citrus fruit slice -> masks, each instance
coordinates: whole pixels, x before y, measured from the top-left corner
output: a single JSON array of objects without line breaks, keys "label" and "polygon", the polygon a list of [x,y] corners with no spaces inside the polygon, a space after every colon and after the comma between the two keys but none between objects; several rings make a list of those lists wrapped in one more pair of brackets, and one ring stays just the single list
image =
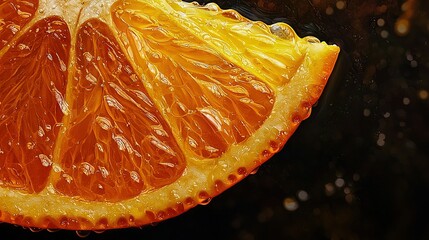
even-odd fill
[{"label": "citrus fruit slice", "polygon": [[215,4],[201,5],[173,0],[80,0],[66,1],[44,0],[1,0],[0,8],[0,221],[33,227],[71,229],[103,229],[139,226],[175,216],[198,204],[203,204],[240,180],[279,150],[299,125],[310,113],[311,107],[318,99],[334,66],[339,50],[337,46],[330,46],[311,37],[300,39],[288,25],[280,23],[269,26],[263,23],[250,21],[232,10],[222,10]]}]

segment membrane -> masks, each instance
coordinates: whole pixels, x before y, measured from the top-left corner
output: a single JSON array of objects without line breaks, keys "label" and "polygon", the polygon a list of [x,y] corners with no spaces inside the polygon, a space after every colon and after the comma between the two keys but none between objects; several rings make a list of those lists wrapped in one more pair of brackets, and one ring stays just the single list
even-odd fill
[{"label": "segment membrane", "polygon": [[[230,53],[222,49],[215,49],[187,29],[185,24],[181,26],[171,19],[181,16],[168,15],[166,9],[159,9],[146,2],[134,1],[118,1],[112,8],[112,17],[122,42],[131,58],[144,78],[144,82],[152,91],[155,101],[160,105],[173,128],[178,130],[180,141],[184,141],[187,149],[202,158],[216,158],[222,155],[231,145],[245,141],[259,128],[270,114],[274,103],[274,93],[268,85],[249,72],[224,57]],[[221,39],[211,39],[210,41],[221,41]]]},{"label": "segment membrane", "polygon": [[83,24],[78,31],[76,46],[76,67],[70,92],[68,92],[67,100],[70,104],[70,113],[65,119],[66,130],[63,136],[59,156],[61,170],[56,173],[56,189],[66,195],[78,196],[88,200],[105,200],[113,202],[131,198],[138,195],[143,191],[149,191],[174,182],[183,172],[185,165],[185,160],[172,135],[171,130],[154,105],[143,85],[142,80],[135,72],[118,45],[108,26],[100,21],[93,19]]},{"label": "segment membrane", "polygon": [[62,100],[65,93],[67,78],[67,72],[70,44],[70,35],[66,23],[56,17],[51,17],[38,22],[16,41],[0,59],[0,186],[4,186],[24,190],[28,192],[39,192],[45,187],[53,162],[53,149],[63,115],[64,105]]}]

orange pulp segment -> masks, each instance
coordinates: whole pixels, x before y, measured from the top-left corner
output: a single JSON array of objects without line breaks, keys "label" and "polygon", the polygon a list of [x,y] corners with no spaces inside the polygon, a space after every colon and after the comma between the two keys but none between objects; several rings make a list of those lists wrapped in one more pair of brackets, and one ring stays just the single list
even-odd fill
[{"label": "orange pulp segment", "polygon": [[288,25],[281,23],[269,26],[260,22],[252,22],[232,10],[221,10],[214,3],[205,6],[173,0],[119,0],[58,2],[53,0],[4,1],[0,5],[0,131],[4,133],[0,137],[0,220],[26,226],[72,229],[100,229],[137,226],[175,216],[223,191],[237,182],[279,150],[301,122],[310,114],[311,107],[319,97],[334,66],[339,49],[310,37],[300,39]]}]

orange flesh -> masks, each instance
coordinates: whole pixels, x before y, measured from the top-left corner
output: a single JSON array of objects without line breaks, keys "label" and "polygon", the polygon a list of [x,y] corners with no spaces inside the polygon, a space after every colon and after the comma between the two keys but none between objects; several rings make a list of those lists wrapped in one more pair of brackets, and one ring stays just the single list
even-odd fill
[{"label": "orange flesh", "polygon": [[16,33],[20,31],[32,18],[37,9],[38,5],[38,1],[16,0],[12,0],[8,1],[2,1],[0,4],[0,40],[0,49],[4,47],[13,37]]},{"label": "orange flesh", "polygon": [[312,38],[300,39],[288,25],[281,23],[270,26],[245,19],[233,10],[222,10],[213,5],[202,6],[171,0],[74,0],[67,1],[46,0],[1,0],[0,8],[0,221],[43,228],[84,229],[102,229],[138,226],[159,221],[178,215],[199,203],[203,204],[240,180],[282,148],[302,120],[308,117],[312,106],[318,99],[334,66],[339,49]]},{"label": "orange flesh", "polygon": [[66,116],[63,136],[58,157],[62,171],[56,174],[59,179],[56,185],[56,189],[65,194],[84,198],[88,200],[100,200],[117,201],[131,198],[145,191],[164,186],[171,183],[179,177],[185,166],[184,157],[173,138],[170,129],[154,106],[140,80],[137,76],[116,42],[107,25],[97,20],[92,20],[84,23],[77,34],[76,53],[76,71],[73,75],[71,87],[68,92],[67,99],[70,104],[70,114]]},{"label": "orange flesh", "polygon": [[199,39],[171,21],[164,14],[156,15],[154,9],[150,5],[136,2],[128,6],[127,1],[119,1],[112,9],[113,20],[119,30],[124,36],[120,38],[127,49],[132,53],[133,59],[142,69],[151,86],[162,96],[161,107],[166,110],[166,114],[172,126],[179,131],[187,148],[199,156],[205,158],[216,158],[223,154],[232,144],[240,143],[247,139],[255,130],[259,128],[270,113],[274,102],[274,95],[270,87],[256,77],[237,66],[210,49],[207,43]]},{"label": "orange flesh", "polygon": [[[151,11],[146,5],[138,17],[132,14],[133,8],[114,15],[114,21],[120,33],[132,40],[120,39],[144,74],[139,78],[106,24],[94,19],[82,24],[78,30],[75,51],[75,67],[68,70],[70,50],[70,34],[66,23],[58,17],[51,17],[40,21],[30,28],[0,59],[2,81],[1,108],[2,116],[0,130],[9,133],[1,136],[0,175],[3,186],[33,192],[40,192],[45,188],[52,170],[51,181],[59,193],[88,200],[115,202],[131,198],[174,182],[182,173],[186,166],[182,151],[173,137],[170,127],[178,129],[185,144],[185,151],[189,151],[203,159],[220,157],[232,144],[243,142],[260,127],[271,111],[274,101],[274,95],[270,87],[251,74],[212,51],[205,42],[182,30],[169,21],[160,22],[161,27],[143,16]],[[152,87],[162,96],[157,107],[144,87]],[[165,112],[166,121],[156,107]],[[122,12],[113,7],[111,12]],[[191,44],[201,47],[189,48]],[[66,90],[68,75],[70,83]]]},{"label": "orange flesh", "polygon": [[49,18],[41,21],[36,24],[11,47],[0,59],[0,133],[0,179],[3,186],[24,190],[31,193],[41,191],[45,186],[52,167],[52,158],[56,139],[63,114],[57,101],[61,101],[65,93],[67,74],[68,58],[70,47],[70,37],[67,26],[64,22],[57,18]]}]

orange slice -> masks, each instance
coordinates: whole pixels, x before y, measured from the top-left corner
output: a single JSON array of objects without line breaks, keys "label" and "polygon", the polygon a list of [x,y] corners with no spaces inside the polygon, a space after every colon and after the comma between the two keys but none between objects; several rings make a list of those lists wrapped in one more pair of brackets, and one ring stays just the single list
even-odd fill
[{"label": "orange slice", "polygon": [[260,22],[252,22],[232,10],[221,10],[215,3],[204,6],[173,0],[77,0],[67,1],[45,0],[3,0],[0,4],[0,134],[0,221],[33,227],[71,229],[103,229],[139,226],[175,216],[198,204],[203,204],[240,180],[282,148],[302,120],[308,117],[312,105],[318,100],[335,63],[340,48],[322,43],[313,37],[299,38],[287,24],[280,23],[269,26]]}]

